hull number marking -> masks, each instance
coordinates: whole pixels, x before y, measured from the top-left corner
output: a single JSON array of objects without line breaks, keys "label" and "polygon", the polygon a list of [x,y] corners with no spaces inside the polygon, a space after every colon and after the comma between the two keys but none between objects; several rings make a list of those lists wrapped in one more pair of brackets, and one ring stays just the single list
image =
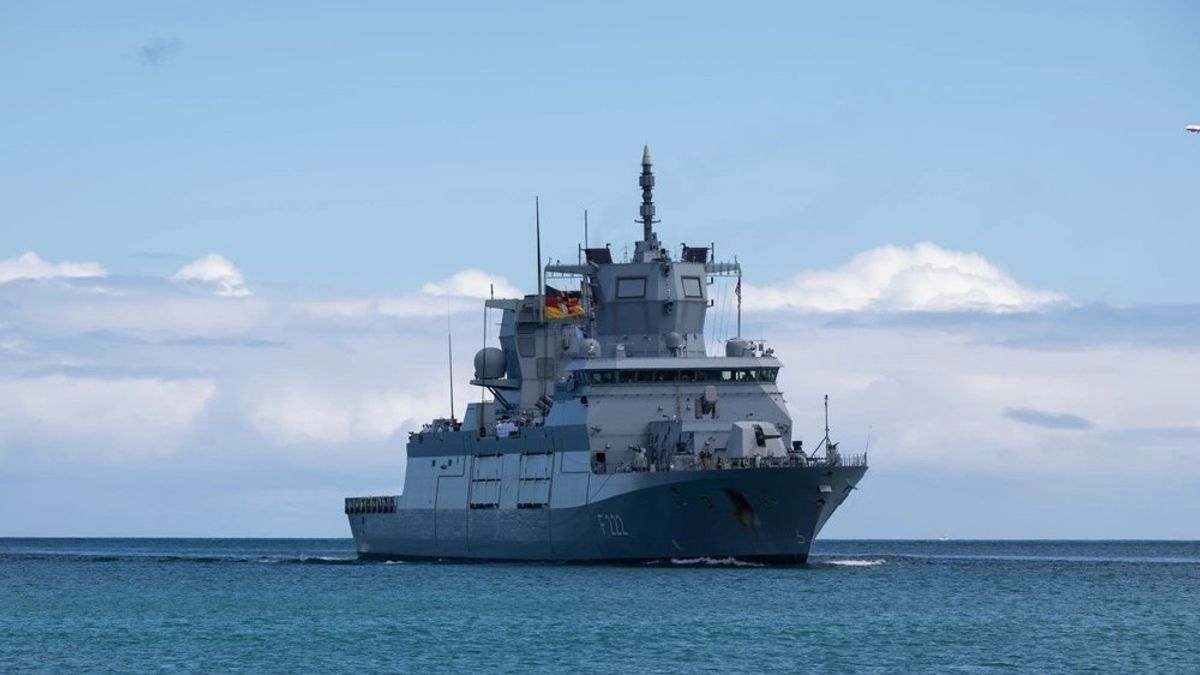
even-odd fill
[{"label": "hull number marking", "polygon": [[612,537],[621,536],[630,536],[624,525],[623,520],[619,514],[612,514],[598,513],[597,516],[599,526],[601,531],[604,535]]}]

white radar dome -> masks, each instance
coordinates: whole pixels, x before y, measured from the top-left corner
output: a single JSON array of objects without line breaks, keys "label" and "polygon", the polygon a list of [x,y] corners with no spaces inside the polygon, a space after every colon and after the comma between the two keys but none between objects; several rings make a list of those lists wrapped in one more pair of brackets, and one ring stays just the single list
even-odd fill
[{"label": "white radar dome", "polygon": [[735,337],[728,340],[726,344],[726,357],[738,357],[747,356],[750,349],[750,342],[739,337]]},{"label": "white radar dome", "polygon": [[506,360],[503,350],[495,347],[487,347],[478,351],[474,358],[475,379],[480,380],[486,379],[490,380],[503,378],[506,370]]}]

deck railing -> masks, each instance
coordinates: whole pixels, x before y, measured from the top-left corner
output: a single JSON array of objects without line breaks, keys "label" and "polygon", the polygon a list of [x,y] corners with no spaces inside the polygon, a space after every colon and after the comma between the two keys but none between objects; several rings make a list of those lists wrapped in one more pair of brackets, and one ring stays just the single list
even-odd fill
[{"label": "deck railing", "polygon": [[345,514],[395,513],[397,509],[397,496],[365,496],[363,497],[351,497],[345,498]]},{"label": "deck railing", "polygon": [[656,463],[648,462],[592,462],[593,472],[599,474],[660,471],[686,471],[765,468],[806,467],[867,467],[867,454],[840,455],[833,461],[825,457],[811,458],[793,453],[783,457],[773,457],[763,456],[727,459],[723,457],[709,457],[703,459],[691,454],[681,454]]}]

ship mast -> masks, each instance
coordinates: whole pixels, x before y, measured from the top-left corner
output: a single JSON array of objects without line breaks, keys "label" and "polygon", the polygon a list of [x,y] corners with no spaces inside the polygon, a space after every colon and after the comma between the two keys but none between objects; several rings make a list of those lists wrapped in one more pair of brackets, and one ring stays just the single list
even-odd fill
[{"label": "ship mast", "polygon": [[653,224],[661,221],[655,219],[656,210],[653,201],[653,190],[655,183],[650,152],[647,144],[643,150],[642,165],[642,172],[639,178],[639,184],[642,190],[642,201],[639,212],[641,217],[636,221],[643,224],[643,239],[636,244],[634,259],[639,262],[645,262],[650,261],[658,257],[661,248],[656,235],[653,230]]}]

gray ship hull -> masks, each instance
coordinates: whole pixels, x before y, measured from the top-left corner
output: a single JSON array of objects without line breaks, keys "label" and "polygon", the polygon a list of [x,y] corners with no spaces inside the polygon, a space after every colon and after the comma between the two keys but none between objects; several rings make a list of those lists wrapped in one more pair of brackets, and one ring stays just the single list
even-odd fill
[{"label": "gray ship hull", "polygon": [[813,538],[862,477],[866,466],[811,466],[604,474],[589,475],[589,494],[608,495],[580,506],[569,507],[469,509],[401,508],[391,513],[351,514],[349,518],[359,558],[382,560],[477,560],[500,561],[621,562],[708,558],[774,563],[805,563]]}]

